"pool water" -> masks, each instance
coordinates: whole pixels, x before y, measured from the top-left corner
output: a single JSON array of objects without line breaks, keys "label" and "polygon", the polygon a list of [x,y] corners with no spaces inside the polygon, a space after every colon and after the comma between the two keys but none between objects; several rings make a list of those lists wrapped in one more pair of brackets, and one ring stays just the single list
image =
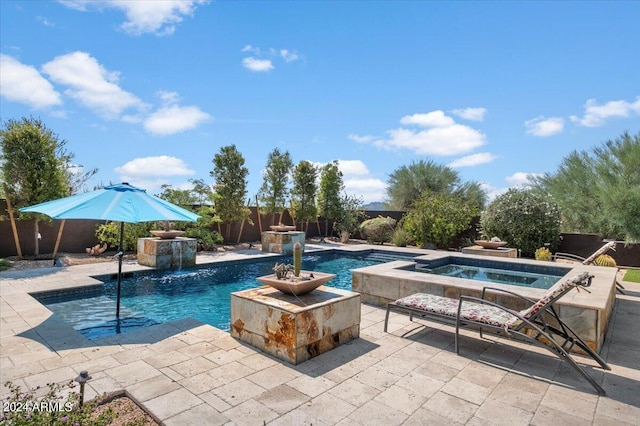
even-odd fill
[{"label": "pool water", "polygon": [[[271,258],[266,260],[224,262],[202,268],[174,271],[160,271],[149,274],[143,274],[123,279],[121,285],[121,320],[115,320],[117,281],[106,279],[103,286],[90,288],[68,294],[38,295],[37,299],[90,340],[151,325],[186,318],[192,318],[224,330],[230,330],[230,293],[260,286],[256,277],[273,273],[272,269],[275,262],[287,261],[291,259]],[[314,255],[304,255],[303,260],[303,269],[336,274],[336,278],[328,282],[327,286],[351,290],[352,279],[350,270],[381,263],[392,259],[374,254],[354,256],[334,253]]]},{"label": "pool water", "polygon": [[420,272],[466,279],[525,287],[547,289],[554,285],[561,277],[568,273],[569,269],[560,267],[553,267],[489,260],[472,259],[457,257],[447,257],[439,260],[423,262],[416,265],[416,270]]}]

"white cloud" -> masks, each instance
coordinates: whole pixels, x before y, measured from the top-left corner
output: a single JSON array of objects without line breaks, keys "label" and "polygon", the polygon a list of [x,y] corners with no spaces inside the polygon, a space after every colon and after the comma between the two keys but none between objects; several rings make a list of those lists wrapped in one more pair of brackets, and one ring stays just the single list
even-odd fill
[{"label": "white cloud", "polygon": [[525,121],[526,132],[529,134],[542,137],[551,136],[562,132],[564,128],[564,119],[560,117],[555,117],[545,118],[544,116],[540,116],[533,119]]},{"label": "white cloud", "polygon": [[448,164],[448,167],[454,168],[459,167],[463,167],[474,166],[493,162],[497,157],[491,153],[485,152],[470,155],[457,159]]},{"label": "white cloud", "polygon": [[450,112],[464,119],[474,121],[483,121],[487,111],[485,108],[466,108],[462,109],[455,109]]},{"label": "white cloud", "polygon": [[243,58],[242,62],[243,66],[251,71],[256,72],[267,72],[275,68],[274,67],[271,60],[267,59],[259,59],[252,57],[246,57],[248,58]]},{"label": "white cloud", "polygon": [[442,110],[438,110],[427,113],[415,114],[401,118],[400,123],[407,125],[415,124],[424,127],[449,127],[455,124],[454,120],[450,117],[446,116]]},{"label": "white cloud", "polygon": [[116,118],[125,110],[132,107],[139,108],[145,107],[141,100],[134,95],[122,89],[118,85],[119,73],[107,71],[95,58],[84,52],[77,51],[65,55],[59,56],[42,67],[44,73],[48,75],[54,82],[69,87],[64,93],[90,109],[107,118]]},{"label": "white cloud", "polygon": [[112,8],[120,10],[125,13],[127,20],[120,27],[128,33],[135,35],[147,33],[153,33],[157,35],[169,35],[175,32],[176,25],[182,22],[185,16],[192,16],[197,6],[207,4],[210,0],[179,0],[145,1],[99,0],[58,0],[63,4],[70,8],[82,11],[93,9],[100,11],[106,8]]},{"label": "white cloud", "polygon": [[485,136],[481,132],[464,125],[455,124],[448,127],[438,127],[417,132],[412,130],[400,128],[387,131],[391,138],[378,140],[373,143],[379,147],[387,149],[408,149],[419,155],[427,155],[446,156],[463,154],[472,151],[472,150],[485,144]]},{"label": "white cloud", "polygon": [[0,54],[0,92],[3,97],[10,101],[26,104],[35,109],[41,109],[62,104],[61,96],[54,88],[52,84],[41,75],[34,67],[23,64],[14,58],[4,54]]},{"label": "white cloud", "polygon": [[161,135],[169,135],[192,129],[210,118],[210,115],[202,111],[198,107],[192,106],[183,107],[176,105],[171,105],[162,107],[148,117],[144,122],[144,128],[151,133]]},{"label": "white cloud", "polygon": [[602,105],[598,105],[596,99],[588,99],[584,106],[585,112],[583,118],[573,115],[570,117],[571,121],[581,126],[590,127],[598,127],[604,125],[607,119],[617,117],[627,117],[632,114],[640,114],[640,96],[633,102],[629,102],[624,100],[610,101]]},{"label": "white cloud", "polygon": [[154,156],[134,159],[121,166],[115,168],[114,171],[120,174],[123,178],[134,179],[139,179],[165,177],[172,176],[183,176],[194,175],[195,171],[190,169],[182,159],[170,156],[163,155],[161,156]]},{"label": "white cloud", "polygon": [[355,175],[360,176],[369,174],[369,171],[366,165],[360,160],[338,160],[338,167],[341,172],[346,176],[350,176]]},{"label": "white cloud", "polygon": [[480,184],[481,188],[485,193],[487,196],[487,202],[489,203],[495,199],[495,198],[504,193],[509,189],[507,188],[498,188],[485,182],[481,182]]},{"label": "white cloud", "polygon": [[[419,155],[428,155],[445,156],[465,154],[485,144],[485,135],[479,131],[468,126],[455,123],[453,119],[440,110],[430,112],[408,115],[401,118],[401,124],[427,127],[427,129],[418,131],[413,129],[398,128],[387,131],[389,137],[385,139],[378,139],[372,142],[375,146],[386,149],[408,149]],[[354,135],[351,139],[363,141],[362,137]]]},{"label": "white cloud", "polygon": [[280,49],[280,54],[285,61],[287,63],[295,61],[299,58],[298,54],[294,52],[292,52],[286,49]]},{"label": "white cloud", "polygon": [[528,186],[531,182],[531,178],[536,177],[543,176],[539,173],[533,173],[517,172],[512,175],[505,178],[505,180],[510,186],[515,187],[519,187]]},{"label": "white cloud", "polygon": [[366,178],[362,179],[344,179],[345,192],[352,196],[362,197],[364,203],[379,202],[387,198],[386,187],[387,187],[386,183],[378,179],[370,178]]},{"label": "white cloud", "polygon": [[370,135],[365,135],[349,134],[347,138],[356,142],[361,143],[371,142],[375,140],[375,137]]}]

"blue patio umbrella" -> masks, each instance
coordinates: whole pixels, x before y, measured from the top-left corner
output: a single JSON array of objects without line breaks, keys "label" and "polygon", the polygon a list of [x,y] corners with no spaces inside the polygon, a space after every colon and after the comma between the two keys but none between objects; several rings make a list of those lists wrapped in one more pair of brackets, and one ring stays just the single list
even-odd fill
[{"label": "blue patio umbrella", "polygon": [[121,222],[120,231],[120,242],[117,255],[119,259],[118,264],[116,318],[119,318],[123,251],[123,245],[124,223],[135,223],[153,221],[196,221],[200,216],[190,211],[149,194],[144,190],[125,183],[121,183],[90,192],[51,201],[19,209],[20,212],[41,213],[49,216],[54,219],[87,219],[117,221]]}]

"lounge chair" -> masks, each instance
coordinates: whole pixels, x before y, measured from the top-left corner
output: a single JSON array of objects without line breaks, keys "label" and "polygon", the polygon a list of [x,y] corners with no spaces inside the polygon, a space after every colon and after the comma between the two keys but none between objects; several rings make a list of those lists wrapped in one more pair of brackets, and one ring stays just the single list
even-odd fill
[{"label": "lounge chair", "polygon": [[[411,321],[415,315],[455,324],[455,350],[459,355],[459,330],[461,326],[471,326],[480,327],[480,337],[484,328],[511,337],[517,337],[546,348],[562,360],[567,362],[595,388],[599,394],[605,395],[604,389],[580,367],[569,353],[572,347],[576,345],[590,356],[604,369],[611,370],[606,362],[594,351],[566,324],[560,319],[553,305],[559,299],[573,289],[585,289],[591,285],[592,276],[585,272],[572,278],[559,282],[550,288],[540,300],[536,301],[507,290],[489,287],[483,289],[481,298],[466,296],[456,299],[421,293],[411,295],[388,304],[383,331],[387,331],[390,310],[409,313]],[[506,293],[531,303],[530,307],[519,312],[507,308],[485,299],[488,291]]]},{"label": "lounge chair", "polygon": [[[610,241],[605,244],[600,248],[588,257],[586,258],[573,254],[561,252],[557,252],[552,256],[553,260],[558,260],[558,259],[574,261],[579,262],[585,265],[589,265],[593,263],[597,257],[605,253],[610,250],[615,251],[616,243],[615,241]],[[624,288],[616,278],[616,290],[621,294],[625,295]]]}]

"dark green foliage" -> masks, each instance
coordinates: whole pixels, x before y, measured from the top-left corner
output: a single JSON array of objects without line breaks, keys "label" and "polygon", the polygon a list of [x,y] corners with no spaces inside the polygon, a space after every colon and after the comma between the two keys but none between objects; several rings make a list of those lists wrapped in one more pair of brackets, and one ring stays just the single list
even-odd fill
[{"label": "dark green foliage", "polygon": [[263,183],[259,192],[259,196],[265,213],[270,214],[279,214],[285,209],[288,196],[289,196],[289,177],[292,173],[293,165],[289,152],[282,153],[277,147],[268,155],[268,160],[263,178]]},{"label": "dark green foliage", "polygon": [[9,269],[9,268],[11,265],[11,264],[8,260],[1,258],[0,259],[0,271],[3,271]]},{"label": "dark green foliage", "polygon": [[214,168],[209,174],[215,179],[214,190],[217,195],[215,205],[216,211],[222,221],[226,223],[227,227],[226,237],[230,238],[230,231],[231,223],[235,221],[239,221],[248,217],[250,213],[249,209],[245,208],[245,199],[247,192],[247,178],[249,171],[244,165],[245,160],[241,153],[237,150],[235,145],[229,145],[221,148],[219,153],[215,155],[213,160]]},{"label": "dark green foliage", "polygon": [[508,242],[510,247],[520,248],[522,256],[534,258],[537,247],[548,247],[551,252],[555,252],[559,241],[561,221],[560,211],[557,205],[549,198],[533,190],[511,189],[509,191],[496,198],[481,215],[481,223],[482,233],[488,238],[496,237]]},{"label": "dark green foliage", "polygon": [[632,136],[626,132],[616,140],[610,140],[590,152],[582,151],[575,151],[565,158],[555,173],[547,173],[543,177],[535,179],[536,188],[546,194],[550,194],[561,209],[563,221],[563,232],[583,232],[596,233],[608,238],[624,238],[628,241],[640,240],[640,149],[640,134]]},{"label": "dark green foliage", "polygon": [[318,171],[310,162],[302,160],[294,169],[293,174],[293,187],[291,193],[291,201],[292,209],[291,213],[296,220],[305,221],[311,221],[316,219],[317,215],[316,199],[317,187],[316,182]]},{"label": "dark green foliage", "polygon": [[445,249],[462,233],[470,228],[472,219],[479,214],[478,206],[456,194],[425,192],[419,199],[414,202],[411,209],[405,217],[403,226],[413,241],[420,247],[431,245]]},{"label": "dark green foliage", "polygon": [[[320,181],[318,198],[317,202],[318,206],[318,214],[324,217],[326,222],[338,220],[342,211],[342,200],[340,194],[344,188],[343,181],[343,175],[338,167],[338,163],[335,159],[334,161],[323,166],[320,173]],[[328,232],[328,225],[325,230]]]},{"label": "dark green foliage", "polygon": [[361,198],[356,196],[351,196],[346,194],[340,198],[340,204],[337,218],[335,220],[334,231],[339,232],[341,242],[345,243],[349,241],[350,235],[357,231],[359,224],[365,216],[364,210],[362,208],[363,202]]},{"label": "dark green foliage", "polygon": [[446,166],[437,164],[432,161],[426,161],[413,162],[410,166],[402,166],[390,174],[388,182],[387,191],[389,198],[389,204],[393,209],[402,210],[408,210],[414,202],[420,198],[424,193],[447,193],[456,195],[480,209],[485,205],[486,195],[478,183],[474,182],[463,183],[456,171]]},{"label": "dark green foliage", "polygon": [[[82,168],[71,163],[74,155],[66,151],[65,147],[66,141],[62,140],[39,119],[23,118],[19,121],[10,119],[6,122],[4,128],[0,132],[0,162],[2,169],[1,175],[7,187],[7,197],[9,197],[15,210],[24,207],[65,197],[82,187],[85,181],[95,174],[98,170],[94,169],[86,173],[76,172]],[[35,255],[39,255],[38,228],[38,220],[48,220],[47,216],[32,214],[20,214],[24,219],[35,218],[34,237]]]},{"label": "dark green foliage", "polygon": [[368,243],[375,244],[382,244],[388,242],[390,242],[394,234],[394,230],[396,225],[396,220],[390,217],[386,217],[378,216],[378,217],[366,220],[360,224],[359,229],[362,236],[366,239]]},{"label": "dark green foliage", "polygon": [[172,229],[185,230],[185,237],[196,238],[198,245],[198,250],[213,250],[217,244],[221,243],[223,239],[219,232],[213,228],[221,221],[214,208],[210,204],[215,204],[217,197],[213,192],[210,186],[206,184],[201,180],[190,180],[193,186],[191,190],[178,190],[174,189],[169,185],[162,185],[163,191],[159,197],[189,210],[194,211],[194,205],[199,203],[200,207],[195,212],[201,217],[195,222],[178,222],[173,224]]},{"label": "dark green foliage", "polygon": [[[123,244],[123,249],[126,251],[130,251],[137,250],[137,242],[139,238],[151,237],[150,230],[154,228],[154,222],[143,222],[139,223],[124,223]],[[108,222],[96,226],[96,237],[100,243],[107,243],[110,249],[114,249],[118,248],[120,243],[120,222]]]}]

